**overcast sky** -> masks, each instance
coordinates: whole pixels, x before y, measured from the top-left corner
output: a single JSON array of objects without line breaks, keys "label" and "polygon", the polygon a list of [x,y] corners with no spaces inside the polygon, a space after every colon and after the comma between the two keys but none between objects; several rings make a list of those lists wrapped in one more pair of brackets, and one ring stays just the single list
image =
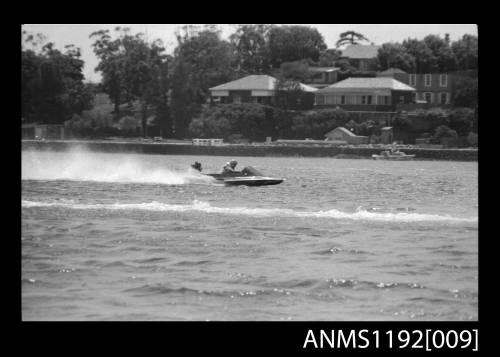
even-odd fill
[{"label": "overcast sky", "polygon": [[[102,29],[108,29],[112,32],[115,27],[120,26],[130,27],[132,33],[142,32],[147,34],[149,40],[161,39],[164,43],[168,53],[172,53],[176,45],[175,31],[185,24],[160,24],[156,25],[118,24],[65,25],[43,25],[27,24],[22,26],[22,30],[26,30],[30,32],[44,34],[48,41],[54,42],[56,48],[63,50],[65,45],[72,44],[81,49],[82,58],[85,62],[84,73],[86,81],[99,82],[101,75],[93,70],[99,63],[91,48],[92,40],[88,37],[92,32]],[[448,32],[452,41],[459,39],[465,34],[477,35],[477,26],[473,24],[427,24],[423,25],[413,24],[392,24],[388,25],[374,24],[304,24],[316,28],[322,34],[328,47],[333,49],[340,33],[351,30],[361,32],[373,43],[380,44],[387,42],[400,42],[409,37],[420,39],[429,34],[437,34],[443,37]],[[235,30],[238,25],[230,24],[223,24],[218,26],[222,29],[222,38],[227,39]]]}]

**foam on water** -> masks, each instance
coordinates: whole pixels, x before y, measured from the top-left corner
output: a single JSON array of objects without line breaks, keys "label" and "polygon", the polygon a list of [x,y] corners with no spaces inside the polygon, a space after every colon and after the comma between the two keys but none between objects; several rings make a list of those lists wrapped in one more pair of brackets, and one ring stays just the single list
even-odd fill
[{"label": "foam on water", "polygon": [[259,217],[288,217],[311,218],[327,218],[351,220],[376,221],[387,222],[445,222],[468,223],[477,223],[477,217],[469,218],[454,217],[449,215],[421,214],[417,213],[377,213],[359,209],[354,212],[345,212],[334,209],[322,211],[300,211],[283,208],[260,208],[238,207],[218,207],[212,206],[207,202],[194,200],[192,204],[182,205],[164,203],[155,201],[144,203],[124,203],[102,204],[89,204],[75,203],[70,200],[62,200],[54,202],[39,202],[26,200],[22,200],[22,207],[28,208],[35,207],[57,207],[73,209],[92,210],[100,209],[111,210],[141,210],[163,212],[171,211],[176,212],[196,211],[208,213],[213,213],[231,215],[241,215]]},{"label": "foam on water", "polygon": [[151,183],[171,185],[180,185],[190,183],[209,183],[214,182],[212,178],[202,175],[191,169],[183,171],[175,171],[167,168],[148,165],[129,155],[101,155],[81,150],[73,150],[65,153],[50,153],[31,151],[22,151],[22,180],[60,180],[129,183]]}]

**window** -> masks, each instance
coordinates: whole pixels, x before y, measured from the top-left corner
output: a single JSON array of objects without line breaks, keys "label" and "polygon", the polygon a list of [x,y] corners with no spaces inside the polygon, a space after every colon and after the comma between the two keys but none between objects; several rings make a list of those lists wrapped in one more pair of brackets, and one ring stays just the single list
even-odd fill
[{"label": "window", "polygon": [[233,103],[240,104],[241,102],[241,96],[239,95],[234,95],[233,98]]},{"label": "window", "polygon": [[404,103],[405,101],[405,97],[403,96],[399,96],[399,103]]},{"label": "window", "polygon": [[424,98],[427,103],[432,103],[432,93],[428,92],[425,92],[424,94]]},{"label": "window", "polygon": [[441,74],[440,77],[440,86],[443,87],[447,87],[447,74]]},{"label": "window", "polygon": [[442,93],[440,93],[440,104],[445,105],[443,104],[448,104],[448,93],[444,92]]},{"label": "window", "polygon": [[412,102],[414,102],[415,103],[417,99],[417,94],[418,93],[414,92],[412,94]]},{"label": "window", "polygon": [[415,85],[416,87],[416,74],[410,74],[409,77],[409,85],[414,87]]},{"label": "window", "polygon": [[424,77],[424,85],[428,87],[432,85],[432,79],[431,74],[425,74]]},{"label": "window", "polygon": [[316,95],[315,97],[316,101],[315,105],[324,105],[325,103],[325,96],[323,95]]},{"label": "window", "polygon": [[389,103],[389,96],[378,96],[378,104],[381,105],[388,105]]},{"label": "window", "polygon": [[341,96],[341,104],[346,104],[346,96]]}]

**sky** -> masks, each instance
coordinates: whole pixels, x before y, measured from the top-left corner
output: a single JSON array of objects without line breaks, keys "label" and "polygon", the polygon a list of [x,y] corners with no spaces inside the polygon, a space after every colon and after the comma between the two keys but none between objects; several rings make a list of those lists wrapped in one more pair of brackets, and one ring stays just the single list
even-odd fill
[{"label": "sky", "polygon": [[[46,36],[47,41],[54,42],[56,49],[64,50],[64,46],[72,44],[81,49],[82,58],[85,62],[84,71],[85,81],[99,82],[101,78],[100,73],[93,71],[99,62],[93,52],[91,45],[94,41],[88,37],[92,32],[108,28],[113,34],[115,26],[130,27],[132,34],[139,32],[147,34],[147,40],[152,41],[160,38],[165,45],[167,53],[172,53],[176,46],[175,31],[186,24],[92,24],[72,25],[58,24],[54,25],[46,24],[41,25],[35,24],[24,24],[21,29],[34,33],[41,33]],[[409,37],[420,39],[431,33],[443,37],[447,32],[450,36],[451,41],[456,41],[465,34],[472,34],[477,36],[477,25],[472,24],[343,24],[299,24],[317,28],[323,36],[328,48],[334,48],[340,33],[351,30],[362,33],[373,43],[380,44],[387,42],[401,42]],[[222,39],[228,39],[229,35],[235,31],[238,25],[234,24],[220,24],[219,27],[222,31]]]}]

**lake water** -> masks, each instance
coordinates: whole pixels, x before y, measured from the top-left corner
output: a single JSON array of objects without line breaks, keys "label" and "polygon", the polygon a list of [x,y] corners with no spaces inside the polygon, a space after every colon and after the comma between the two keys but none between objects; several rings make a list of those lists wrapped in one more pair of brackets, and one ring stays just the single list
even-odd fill
[{"label": "lake water", "polygon": [[76,150],[69,152],[46,152],[22,151],[22,320],[478,320],[478,162],[415,161],[400,162],[322,158],[267,158],[237,157],[240,168],[251,165],[269,176],[286,178],[281,185],[258,187],[223,187],[187,168],[196,160],[203,164],[204,172],[217,172],[230,157],[90,153]]}]

